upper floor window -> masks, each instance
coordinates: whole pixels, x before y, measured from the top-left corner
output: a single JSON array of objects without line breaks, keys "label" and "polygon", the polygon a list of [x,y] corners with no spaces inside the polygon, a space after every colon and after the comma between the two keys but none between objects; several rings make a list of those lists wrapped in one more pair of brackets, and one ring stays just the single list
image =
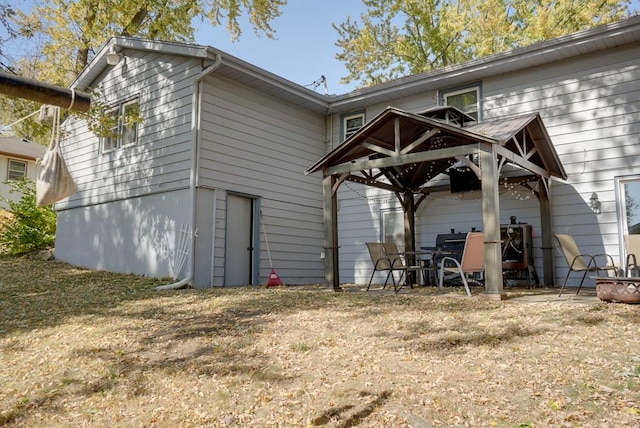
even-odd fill
[{"label": "upper floor window", "polygon": [[481,119],[479,102],[480,98],[480,85],[474,85],[466,87],[441,92],[441,101],[442,105],[446,105],[453,106],[470,116],[477,122]]},{"label": "upper floor window", "polygon": [[358,112],[342,116],[342,134],[343,140],[345,140],[355,133],[364,125],[365,121],[365,112]]},{"label": "upper floor window", "polygon": [[7,180],[19,180],[25,178],[27,174],[27,162],[13,159],[9,159],[8,164],[8,169]]},{"label": "upper floor window", "polygon": [[107,119],[106,129],[103,130],[104,134],[102,138],[102,148],[103,152],[107,152],[122,147],[133,145],[137,143],[138,133],[138,125],[140,121],[139,104],[137,97],[136,99],[123,102],[113,109],[106,111]]}]

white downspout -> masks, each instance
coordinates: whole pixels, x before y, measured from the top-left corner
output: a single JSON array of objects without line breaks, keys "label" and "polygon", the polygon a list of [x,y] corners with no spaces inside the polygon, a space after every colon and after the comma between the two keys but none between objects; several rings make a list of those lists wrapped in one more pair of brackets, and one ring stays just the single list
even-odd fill
[{"label": "white downspout", "polygon": [[192,132],[192,167],[190,173],[191,222],[193,233],[191,241],[190,256],[190,268],[187,277],[175,283],[157,287],[156,290],[165,290],[182,288],[192,282],[195,269],[195,239],[197,236],[197,229],[195,228],[196,216],[196,190],[198,183],[200,160],[200,112],[202,87],[200,84],[205,77],[220,67],[222,60],[222,56],[216,53],[214,62],[195,77],[192,88],[192,118],[191,122]]}]

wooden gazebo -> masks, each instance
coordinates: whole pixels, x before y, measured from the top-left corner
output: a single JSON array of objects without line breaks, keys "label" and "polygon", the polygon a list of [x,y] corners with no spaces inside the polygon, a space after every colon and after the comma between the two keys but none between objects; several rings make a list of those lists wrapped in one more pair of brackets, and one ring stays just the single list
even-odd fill
[{"label": "wooden gazebo", "polygon": [[[545,285],[553,282],[553,265],[551,219],[549,199],[549,186],[551,177],[566,179],[566,174],[538,113],[475,124],[470,117],[453,107],[439,107],[418,113],[413,113],[392,107],[388,107],[340,145],[309,168],[306,174],[322,171],[323,177],[325,248],[325,285],[340,291],[337,213],[337,190],[344,181],[351,181],[394,192],[402,205],[405,219],[405,250],[415,252],[415,211],[430,193],[444,190],[442,186],[430,185],[455,165],[463,165],[474,172],[481,181],[483,227],[485,235],[485,293],[488,298],[502,299],[504,295],[503,287],[499,206],[499,180],[523,183],[540,182],[535,193],[540,204]],[[510,165],[508,174],[504,174],[506,164]]]}]

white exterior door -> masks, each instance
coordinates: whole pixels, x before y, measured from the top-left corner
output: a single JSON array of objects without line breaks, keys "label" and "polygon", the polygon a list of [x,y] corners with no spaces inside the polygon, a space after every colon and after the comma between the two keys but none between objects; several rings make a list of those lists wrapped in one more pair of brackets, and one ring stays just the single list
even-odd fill
[{"label": "white exterior door", "polygon": [[230,286],[251,285],[253,252],[253,219],[254,203],[253,199],[241,196],[230,194],[227,199],[226,247],[225,268],[225,285]]}]

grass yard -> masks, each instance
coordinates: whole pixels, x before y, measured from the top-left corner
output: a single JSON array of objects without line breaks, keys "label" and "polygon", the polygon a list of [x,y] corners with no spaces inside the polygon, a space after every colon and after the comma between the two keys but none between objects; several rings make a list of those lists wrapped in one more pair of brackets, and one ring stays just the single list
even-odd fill
[{"label": "grass yard", "polygon": [[245,288],[156,292],[153,288],[168,281],[76,269],[62,263],[0,257],[0,425],[32,427],[421,427],[640,427],[640,306],[599,303],[588,305],[553,302],[532,303],[513,300],[495,302],[463,296],[461,289],[442,296],[430,287],[399,295],[376,292],[329,292],[316,287]]}]

